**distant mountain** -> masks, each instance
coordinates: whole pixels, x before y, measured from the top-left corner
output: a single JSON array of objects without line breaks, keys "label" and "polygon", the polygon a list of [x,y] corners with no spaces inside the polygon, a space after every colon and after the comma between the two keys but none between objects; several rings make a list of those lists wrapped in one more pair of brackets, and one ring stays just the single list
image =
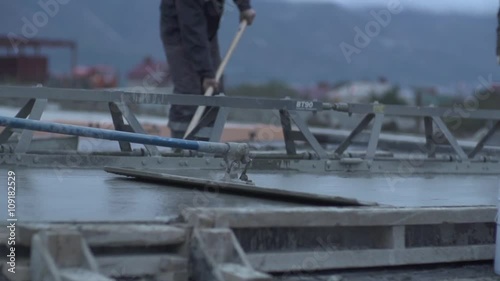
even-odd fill
[{"label": "distant mountain", "polygon": [[[358,48],[361,53],[352,55],[352,62],[348,63],[340,47],[343,42],[355,47],[355,26],[364,30],[367,24],[374,19],[370,12],[378,12],[381,8],[354,10],[326,3],[300,3],[254,0],[258,16],[254,25],[248,29],[227,69],[228,82],[232,84],[247,82],[266,82],[274,79],[296,84],[309,84],[321,80],[334,81],[354,79],[373,79],[383,75],[392,81],[406,85],[442,85],[460,82],[478,83],[478,76],[496,75],[499,69],[495,62],[496,11],[492,11],[491,15],[466,15],[429,13],[405,10],[398,14],[392,14],[390,22],[370,42],[365,48]],[[158,59],[165,59],[159,36],[159,1],[89,0],[51,0],[68,4],[58,4],[58,11],[53,16],[48,16],[45,24],[37,30],[36,36],[76,40],[79,45],[79,64],[113,64],[123,75],[148,54]],[[39,24],[43,22],[43,10],[36,1],[4,1],[0,10],[0,33],[22,34],[23,16],[31,22],[38,17]],[[223,22],[220,37],[224,51],[237,30],[237,12],[228,7]],[[45,52],[51,56],[52,69],[63,70],[69,65],[69,54],[61,51]]]}]

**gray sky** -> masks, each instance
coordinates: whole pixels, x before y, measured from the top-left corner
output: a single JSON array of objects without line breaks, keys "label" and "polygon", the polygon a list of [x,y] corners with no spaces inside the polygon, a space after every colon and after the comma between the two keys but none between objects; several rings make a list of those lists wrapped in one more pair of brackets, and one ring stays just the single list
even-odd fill
[{"label": "gray sky", "polygon": [[[399,0],[404,5],[409,5],[420,8],[443,12],[452,12],[489,13],[497,13],[499,5],[499,0]],[[290,0],[291,1],[298,1],[307,2],[311,1],[334,2],[353,7],[378,4],[376,5],[387,5],[392,0]]]}]

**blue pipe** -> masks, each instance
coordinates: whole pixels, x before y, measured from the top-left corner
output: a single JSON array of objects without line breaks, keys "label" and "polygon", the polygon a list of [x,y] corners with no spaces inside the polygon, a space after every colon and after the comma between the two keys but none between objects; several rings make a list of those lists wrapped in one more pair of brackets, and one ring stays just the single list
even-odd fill
[{"label": "blue pipe", "polygon": [[166,138],[144,134],[135,133],[93,128],[71,125],[45,122],[26,119],[7,117],[0,116],[0,126],[7,126],[12,128],[25,129],[36,131],[50,132],[54,133],[87,137],[119,141],[142,144],[184,149],[210,153],[228,153],[230,146],[226,143],[220,143],[197,141],[170,138]]}]

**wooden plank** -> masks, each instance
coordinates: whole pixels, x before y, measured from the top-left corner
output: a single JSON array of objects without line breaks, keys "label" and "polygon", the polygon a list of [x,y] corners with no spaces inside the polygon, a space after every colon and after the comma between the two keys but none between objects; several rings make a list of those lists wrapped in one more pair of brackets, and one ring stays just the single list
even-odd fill
[{"label": "wooden plank", "polygon": [[187,233],[185,229],[177,227],[163,225],[141,224],[136,225],[112,224],[23,224],[18,226],[19,230],[16,243],[23,245],[29,246],[33,235],[39,231],[44,230],[51,230],[55,231],[62,230],[75,230],[81,232],[83,236],[86,240],[89,246],[94,247],[104,246],[108,247],[131,246],[147,246],[166,245],[179,244],[185,241]]},{"label": "wooden plank", "polygon": [[149,255],[135,255],[103,256],[97,256],[96,259],[99,265],[100,272],[110,277],[154,275],[164,272],[186,272],[188,269],[187,259],[179,256],[160,254],[151,254]]},{"label": "wooden plank", "polygon": [[470,207],[416,208],[313,208],[265,208],[261,209],[253,208],[192,208],[183,210],[183,216],[187,222],[193,223],[200,215],[212,220],[215,227],[219,226],[236,228],[285,227],[353,226],[382,226],[415,225],[454,223],[494,223],[497,212],[495,206],[489,207]]},{"label": "wooden plank", "polygon": [[296,272],[338,269],[359,268],[382,266],[396,266],[441,263],[475,261],[490,260],[494,258],[494,245],[477,245],[473,246],[420,248],[406,249],[376,250],[329,251],[294,252],[272,253],[253,253],[247,254],[248,259],[255,269],[266,272]]},{"label": "wooden plank", "polygon": [[176,187],[187,187],[191,189],[195,187],[205,190],[212,187],[222,193],[227,193],[263,198],[270,200],[275,200],[285,202],[289,202],[307,205],[330,206],[376,206],[378,203],[366,202],[362,202],[355,199],[337,196],[320,195],[318,194],[275,189],[256,186],[248,184],[233,182],[228,182],[181,176],[158,172],[154,172],[130,168],[125,168],[105,167],[105,171],[111,173],[135,178],[141,180],[163,184],[176,185]]}]

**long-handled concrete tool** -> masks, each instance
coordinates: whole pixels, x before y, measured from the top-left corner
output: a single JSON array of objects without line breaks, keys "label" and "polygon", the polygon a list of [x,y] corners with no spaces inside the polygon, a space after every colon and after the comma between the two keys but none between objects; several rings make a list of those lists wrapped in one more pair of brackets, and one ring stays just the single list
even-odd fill
[{"label": "long-handled concrete tool", "polygon": [[[215,78],[218,83],[221,78],[227,64],[242,36],[248,24],[246,20],[243,20],[240,24],[239,29],[226,55],[220,65],[216,73],[216,77]],[[196,111],[190,123],[184,136],[185,138],[195,129],[199,122],[207,106],[199,106]],[[214,87],[209,87],[204,94],[204,96],[212,96],[214,93]]]},{"label": "long-handled concrete tool", "polygon": [[[13,128],[55,133],[69,135],[88,137],[100,139],[123,141],[134,143],[154,145],[158,146],[185,149],[214,154],[222,154],[226,163],[226,173],[228,178],[235,177],[235,171],[240,164],[249,165],[251,162],[248,145],[243,143],[222,143],[186,140],[171,138],[166,138],[144,134],[118,131],[54,123],[25,119],[0,116],[0,126],[5,126]],[[242,180],[247,181],[246,171],[247,165],[242,174]]]}]

